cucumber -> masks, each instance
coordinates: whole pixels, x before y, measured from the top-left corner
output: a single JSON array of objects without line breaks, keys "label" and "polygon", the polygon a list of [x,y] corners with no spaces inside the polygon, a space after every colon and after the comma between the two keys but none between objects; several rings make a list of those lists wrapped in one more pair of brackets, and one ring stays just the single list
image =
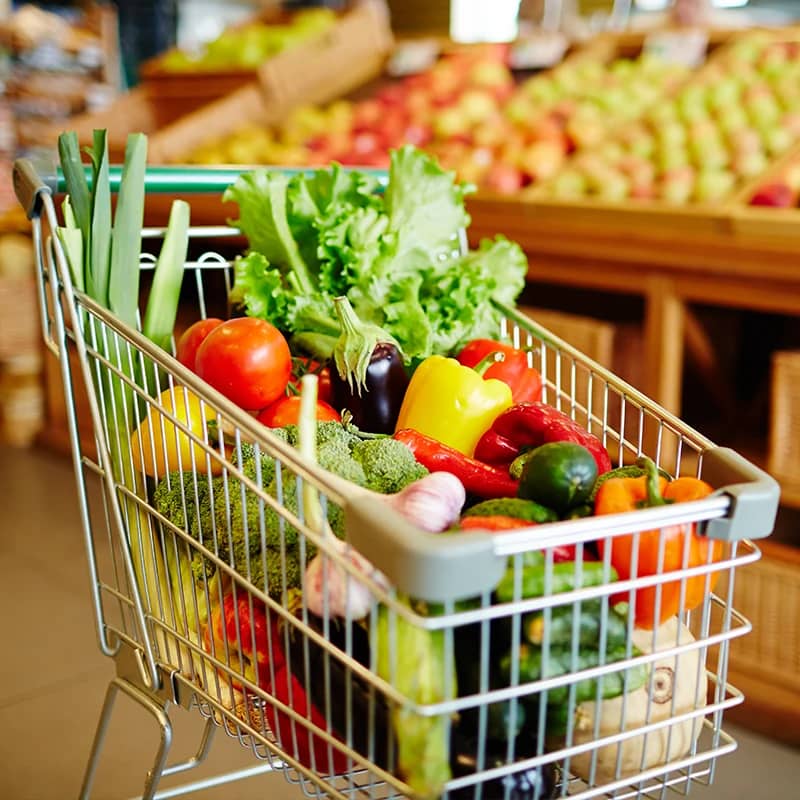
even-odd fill
[{"label": "cucumber", "polygon": [[553,511],[534,501],[518,498],[500,498],[483,501],[466,510],[463,515],[465,517],[502,515],[533,523],[545,523],[558,520],[558,515]]},{"label": "cucumber", "polygon": [[576,443],[570,442],[552,442],[540,446],[531,452],[523,467],[518,488],[518,497],[535,501],[563,515],[570,509],[587,503],[598,476],[595,459],[588,449]]},{"label": "cucumber", "polygon": [[[544,597],[546,588],[550,595],[573,591],[578,588],[603,585],[609,581],[617,581],[618,575],[612,566],[607,573],[605,565],[601,562],[584,562],[580,565],[570,562],[554,563],[548,571],[546,564],[532,559],[530,562],[523,561],[520,586],[522,599]],[[498,602],[510,602],[514,600],[515,569],[512,565],[506,571],[495,589],[495,595]]]},{"label": "cucumber", "polygon": [[522,622],[522,635],[532,645],[542,645],[545,625],[549,633],[550,647],[570,647],[574,632],[581,646],[597,647],[599,641],[601,626],[605,624],[606,634],[606,647],[611,649],[626,645],[628,627],[626,618],[612,607],[608,608],[607,617],[603,617],[601,599],[584,601],[579,607],[575,626],[573,627],[574,620],[573,604],[554,607],[547,622],[544,611],[533,612],[524,616]]},{"label": "cucumber", "polygon": [[[579,650],[573,668],[573,657],[571,649],[553,649],[546,660],[541,649],[522,645],[519,649],[519,682],[523,683],[575,673],[598,666],[601,660],[597,650]],[[600,688],[601,699],[609,699],[618,696],[626,690],[630,692],[643,686],[648,673],[645,665],[638,665],[627,669],[611,672],[601,678],[588,678],[574,682],[576,705],[594,699],[598,685],[598,681],[602,681]],[[558,706],[568,701],[570,685],[568,684],[548,690],[548,706]],[[609,651],[603,663],[610,664],[626,659],[625,647]],[[508,653],[500,661],[501,673],[506,680],[510,680],[512,655]],[[637,656],[638,652],[634,647],[633,654]],[[626,688],[625,683],[626,672],[628,682]]]}]

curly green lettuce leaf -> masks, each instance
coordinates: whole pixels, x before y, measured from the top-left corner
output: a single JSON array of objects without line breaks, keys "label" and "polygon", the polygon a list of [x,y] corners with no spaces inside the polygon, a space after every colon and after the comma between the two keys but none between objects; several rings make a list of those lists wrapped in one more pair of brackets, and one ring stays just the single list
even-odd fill
[{"label": "curly green lettuce leaf", "polygon": [[249,241],[250,249],[263,255],[270,264],[280,269],[293,289],[300,292],[312,292],[315,287],[313,276],[304,260],[293,234],[288,220],[287,190],[290,178],[283,174],[260,169],[241,174],[234,184],[227,188],[223,195],[223,201],[235,201],[239,207],[239,218],[229,223],[239,228]]},{"label": "curly green lettuce leaf", "polygon": [[244,306],[246,313],[250,316],[267,320],[279,328],[286,324],[290,301],[290,296],[286,290],[284,279],[280,270],[272,267],[264,255],[258,252],[251,252],[246,255],[238,257],[233,263],[234,281],[230,294],[231,303]]},{"label": "curly green lettuce leaf", "polygon": [[496,337],[503,314],[493,305],[493,301],[512,305],[524,287],[527,270],[527,259],[519,246],[502,237],[482,241],[478,250],[472,251],[453,264],[447,272],[431,275],[420,289],[420,302],[431,324],[432,332],[431,350],[436,353],[448,353],[459,349],[471,339]]},{"label": "curly green lettuce leaf", "polygon": [[382,198],[377,194],[378,182],[373,176],[362,172],[346,170],[334,162],[329,168],[316,170],[311,176],[299,174],[290,179],[287,189],[288,214],[290,227],[305,261],[309,266],[318,265],[320,258],[318,243],[320,229],[319,221],[329,217],[341,216],[345,209],[373,209],[381,211],[383,203]]},{"label": "curly green lettuce leaf", "polygon": [[371,276],[378,261],[385,256],[391,237],[387,237],[388,217],[374,208],[357,208],[345,204],[337,213],[318,220],[316,226],[319,235],[318,254],[320,262],[319,285],[321,289],[334,295],[344,294],[351,287],[362,282]]},{"label": "curly green lettuce leaf", "polygon": [[396,258],[401,261],[415,251],[422,251],[433,264],[457,257],[460,231],[469,225],[470,219],[464,204],[464,196],[472,190],[471,186],[457,183],[453,172],[443,170],[433,157],[411,146],[407,146],[392,152],[388,183],[385,194],[385,206],[391,230],[397,234],[398,244]]}]

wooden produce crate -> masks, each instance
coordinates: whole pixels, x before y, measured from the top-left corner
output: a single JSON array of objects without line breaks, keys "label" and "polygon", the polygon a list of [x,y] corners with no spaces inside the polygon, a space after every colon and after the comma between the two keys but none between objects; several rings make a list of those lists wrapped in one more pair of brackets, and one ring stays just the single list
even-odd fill
[{"label": "wooden produce crate", "polygon": [[[267,98],[273,102],[284,92],[302,91],[317,82],[323,75],[327,80],[331,77],[326,70],[332,66],[346,71],[350,68],[348,52],[352,47],[356,52],[365,42],[375,39],[376,22],[387,14],[372,0],[361,0],[342,12],[331,26],[317,35],[275,54],[258,67],[250,69],[204,70],[181,72],[171,71],[164,66],[171,54],[161,55],[142,66],[141,79],[158,111],[160,125],[165,125],[251,83],[261,81],[271,95]],[[245,27],[255,22],[278,25],[290,22],[292,15],[276,6],[265,9],[257,16],[240,27]],[[316,64],[323,60],[327,68],[318,70]],[[276,84],[276,78],[285,82],[288,75],[289,79],[285,86]],[[382,37],[388,34],[387,22],[381,31]],[[293,68],[300,65],[299,74]]]},{"label": "wooden produce crate", "polygon": [[247,125],[262,127],[277,123],[294,107],[301,104],[325,103],[350,92],[381,74],[386,60],[393,46],[391,30],[383,7],[373,2],[362,2],[353,8],[322,41],[288,50],[266,63],[259,72],[259,81],[248,84],[157,132],[150,140],[150,163],[179,163],[198,147],[213,139],[225,136]]},{"label": "wooden produce crate", "polygon": [[[164,98],[152,83],[146,83],[120,96],[116,102],[101,112],[78,116],[69,121],[69,129],[77,131],[81,144],[90,145],[93,130],[99,128],[108,130],[110,155],[113,161],[122,158],[128,133],[144,132],[149,135],[148,162],[154,164],[177,160],[210,136],[222,135],[243,123],[269,124],[282,118],[290,108],[301,102],[325,102],[351,90],[379,74],[392,45],[392,36],[385,13],[381,6],[368,0],[353,7],[321,38],[287,50],[265,63],[254,81],[177,120],[183,109]],[[54,143],[65,126],[61,124],[51,127],[50,138]]]}]

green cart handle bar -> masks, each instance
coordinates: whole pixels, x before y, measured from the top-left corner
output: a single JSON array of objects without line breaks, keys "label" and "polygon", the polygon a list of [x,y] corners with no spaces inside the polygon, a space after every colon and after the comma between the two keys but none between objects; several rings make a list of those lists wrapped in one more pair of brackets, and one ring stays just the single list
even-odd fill
[{"label": "green cart handle bar", "polygon": [[[243,173],[257,168],[263,168],[290,176],[300,174],[313,174],[314,168],[272,166],[266,167],[244,166],[205,167],[185,166],[150,166],[145,171],[145,192],[149,194],[185,195],[198,194],[220,194]],[[41,191],[58,194],[66,190],[63,174],[60,168],[20,158],[14,165],[14,185],[18,198],[30,217],[34,211]],[[360,172],[374,176],[381,186],[385,186],[388,180],[388,173],[384,170],[374,168],[347,167],[343,169],[356,169]],[[110,188],[113,194],[118,191],[121,179],[122,165],[111,165],[109,169]],[[92,179],[91,168],[87,166],[84,171],[90,185]]]},{"label": "green cart handle bar", "polygon": [[[153,194],[198,194],[223,192],[227,187],[234,183],[243,172],[261,168],[291,176],[299,174],[313,174],[314,168],[271,166],[264,167],[250,166],[196,167],[192,166],[149,166],[145,173],[145,192]],[[121,165],[109,166],[110,189],[113,193],[118,191],[122,172]],[[382,185],[388,178],[386,171],[373,168],[358,168],[359,172],[373,175]],[[55,193],[66,191],[62,170],[57,168]],[[89,184],[91,184],[91,168],[87,167],[85,170]]]}]

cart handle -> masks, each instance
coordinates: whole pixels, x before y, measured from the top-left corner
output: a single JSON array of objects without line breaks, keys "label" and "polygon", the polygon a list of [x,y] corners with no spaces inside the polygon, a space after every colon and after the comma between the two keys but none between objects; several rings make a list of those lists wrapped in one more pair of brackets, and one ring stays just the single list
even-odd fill
[{"label": "cart handle", "polygon": [[[277,171],[288,176],[300,174],[313,174],[313,169],[298,167],[270,166],[232,166],[210,167],[182,166],[149,166],[145,173],[145,192],[149,194],[214,194],[221,193],[238,179],[241,174],[252,169],[263,168]],[[20,159],[14,163],[14,185],[17,196],[30,218],[38,211],[37,199],[43,190],[54,194],[63,193],[66,189],[63,172],[53,165],[36,164],[27,159]],[[122,170],[122,165],[109,166],[110,191],[115,194],[119,188]],[[375,168],[357,167],[358,171],[374,176],[382,186],[388,181],[387,171]],[[87,181],[91,185],[92,169],[86,165],[85,170]]]}]

